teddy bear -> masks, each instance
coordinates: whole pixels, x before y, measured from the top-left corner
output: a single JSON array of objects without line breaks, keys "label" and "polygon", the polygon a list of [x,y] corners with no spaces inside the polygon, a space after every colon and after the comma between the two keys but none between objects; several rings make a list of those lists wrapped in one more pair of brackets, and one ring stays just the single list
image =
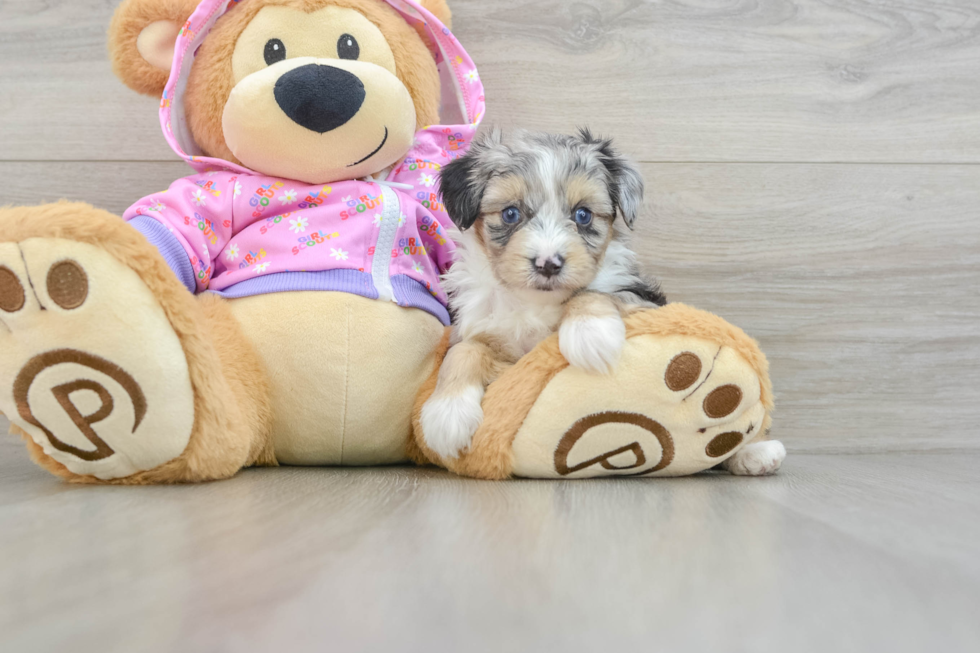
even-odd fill
[{"label": "teddy bear", "polygon": [[108,38],[115,73],[133,90],[159,98],[164,138],[195,173],[137,202],[120,217],[78,202],[0,209],[0,407],[38,465],[71,482],[119,484],[188,483],[229,478],[247,466],[433,464],[476,478],[685,475],[723,464],[733,473],[762,474],[776,470],[786,451],[767,440],[773,403],[766,360],[755,341],[717,316],[675,303],[627,319],[627,343],[616,371],[599,378],[568,366],[552,337],[489,386],[484,402],[485,420],[468,450],[449,460],[428,449],[419,422],[419,409],[433,390],[452,321],[439,278],[453,262],[451,223],[437,191],[440,169],[465,153],[486,111],[478,70],[450,30],[451,12],[444,0],[126,0],[117,9]]}]

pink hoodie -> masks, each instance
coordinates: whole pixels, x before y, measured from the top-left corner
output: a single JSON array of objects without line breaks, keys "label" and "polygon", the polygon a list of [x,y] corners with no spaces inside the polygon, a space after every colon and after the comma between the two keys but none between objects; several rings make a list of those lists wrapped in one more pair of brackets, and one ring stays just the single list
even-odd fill
[{"label": "pink hoodie", "polygon": [[199,173],[176,181],[169,190],[146,197],[127,210],[123,217],[159,249],[182,282],[193,292],[213,291],[229,299],[275,292],[317,290],[347,292],[426,310],[448,325],[447,299],[438,278],[450,266],[455,247],[445,232],[451,223],[436,191],[441,166],[466,153],[485,111],[484,91],[473,62],[449,30],[437,18],[411,0],[385,0],[412,24],[423,23],[432,37],[443,86],[443,118],[459,124],[431,126],[417,132],[414,146],[384,181],[354,180],[315,186],[290,180],[268,177],[222,160],[202,156],[186,124],[182,96],[196,51],[218,18],[245,0],[204,0],[182,29],[176,44],[174,65],[161,104],[161,123],[170,146]]}]

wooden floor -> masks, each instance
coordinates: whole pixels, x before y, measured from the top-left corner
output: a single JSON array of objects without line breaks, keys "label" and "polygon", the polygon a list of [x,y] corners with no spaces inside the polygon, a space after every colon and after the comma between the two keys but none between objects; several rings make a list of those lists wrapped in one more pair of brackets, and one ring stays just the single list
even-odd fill
[{"label": "wooden floor", "polygon": [[745,480],[719,474],[672,480],[490,483],[462,480],[442,472],[400,468],[385,470],[289,469],[248,471],[230,481],[204,486],[168,488],[88,488],[66,486],[30,465],[20,444],[5,440],[0,451],[0,651],[235,651],[733,651],[815,653],[834,651],[976,651],[980,640],[980,453],[793,455],[779,477]]},{"label": "wooden floor", "polygon": [[[791,452],[781,477],[740,480],[718,475],[668,481],[486,484],[416,469],[250,471],[231,481],[202,487],[119,489],[66,487],[31,465],[16,439],[0,440],[0,651],[501,650],[980,651],[980,152],[980,1],[967,0],[452,0],[456,33],[481,68],[492,124],[562,131],[590,124],[638,161],[649,183],[646,207],[634,243],[649,271],[661,277],[670,298],[716,311],[757,337],[771,360],[778,408],[773,432]],[[105,29],[117,0],[0,0],[0,204],[80,199],[117,212],[189,171],[164,145],[153,98],[140,98],[113,78],[105,52]]]}]

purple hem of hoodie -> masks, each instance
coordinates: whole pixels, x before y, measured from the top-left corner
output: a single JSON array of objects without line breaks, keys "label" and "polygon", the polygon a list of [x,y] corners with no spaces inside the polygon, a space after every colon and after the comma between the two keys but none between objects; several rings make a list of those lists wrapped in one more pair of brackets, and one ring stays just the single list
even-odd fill
[{"label": "purple hem of hoodie", "polygon": [[[281,292],[320,291],[345,292],[377,300],[380,295],[373,284],[372,275],[355,270],[336,269],[316,272],[287,272],[275,273],[240,282],[220,291],[208,291],[228,299],[234,299]],[[447,309],[416,280],[402,274],[391,278],[396,303],[400,306],[423,310],[433,315],[445,326],[450,325],[450,317]]]},{"label": "purple hem of hoodie", "polygon": [[178,239],[173,235],[167,227],[160,222],[148,216],[138,215],[127,222],[138,231],[158,250],[178,279],[190,292],[195,293],[197,288],[196,280],[191,262],[185,250]]},{"label": "purple hem of hoodie", "polygon": [[[240,282],[220,291],[209,291],[228,299],[233,299],[280,292],[315,291],[346,292],[372,299],[378,299],[379,294],[373,283],[373,275],[355,270],[336,269],[316,272],[289,272],[275,273]],[[177,277],[192,293],[196,292],[196,281],[190,260],[180,242],[164,225],[151,217],[140,215],[130,220],[129,224],[143,234],[151,244],[157,248]],[[445,326],[450,325],[450,317],[446,307],[430,294],[420,282],[405,275],[390,277],[396,303],[401,306],[423,310],[433,315]]]}]

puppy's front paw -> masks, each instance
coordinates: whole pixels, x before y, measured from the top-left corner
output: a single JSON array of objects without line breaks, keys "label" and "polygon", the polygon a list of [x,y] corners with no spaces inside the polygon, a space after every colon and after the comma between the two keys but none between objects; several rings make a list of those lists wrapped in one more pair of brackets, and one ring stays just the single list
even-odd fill
[{"label": "puppy's front paw", "polygon": [[425,441],[429,448],[442,457],[454,459],[470,445],[473,436],[483,421],[483,413],[481,403],[484,391],[481,387],[472,386],[464,389],[461,394],[447,395],[434,395],[424,404],[421,414],[421,423]]},{"label": "puppy's front paw", "polygon": [[763,441],[748,444],[722,464],[732,475],[747,476],[767,476],[777,472],[786,456],[786,449],[780,441]]},{"label": "puppy's front paw", "polygon": [[606,317],[587,317],[566,319],[562,324],[559,331],[559,350],[570,364],[590,372],[604,374],[610,372],[615,366],[619,358],[626,339],[625,323],[618,315]]}]

